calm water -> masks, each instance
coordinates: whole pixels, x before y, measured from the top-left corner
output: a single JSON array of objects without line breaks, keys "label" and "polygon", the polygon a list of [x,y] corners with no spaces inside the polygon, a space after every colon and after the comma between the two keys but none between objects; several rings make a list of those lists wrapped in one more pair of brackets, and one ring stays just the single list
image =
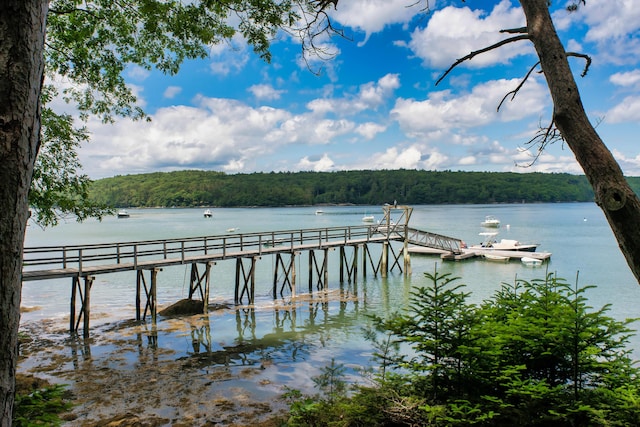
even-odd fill
[{"label": "calm water", "polygon": [[[271,382],[304,389],[313,387],[309,377],[316,374],[334,358],[348,366],[368,365],[371,352],[360,331],[368,313],[382,314],[399,310],[406,304],[412,286],[424,284],[423,272],[437,270],[460,276],[475,302],[490,297],[502,282],[512,282],[516,279],[543,278],[547,269],[572,283],[598,286],[587,294],[593,307],[612,304],[610,315],[620,319],[640,316],[640,288],[623,259],[604,216],[596,204],[568,204],[441,206],[414,206],[410,226],[462,239],[471,244],[480,242],[481,222],[486,215],[496,215],[502,222],[499,238],[540,243],[538,250],[553,253],[550,262],[542,267],[527,267],[518,262],[499,264],[473,260],[443,263],[437,256],[411,256],[413,275],[406,277],[396,269],[385,279],[359,275],[358,283],[339,285],[338,280],[338,262],[330,262],[330,293],[325,297],[317,296],[273,301],[270,296],[274,259],[267,255],[258,262],[255,309],[230,309],[212,313],[195,327],[201,336],[196,342],[191,335],[176,331],[175,321],[160,320],[158,326],[158,347],[172,349],[171,357],[189,357],[201,351],[200,344],[205,343],[207,351],[224,353],[232,365],[251,365],[267,358],[278,368],[265,369],[262,376]],[[237,228],[237,233],[334,226],[359,225],[364,214],[373,214],[377,220],[383,218],[380,206],[366,207],[323,207],[324,215],[316,215],[313,207],[289,208],[215,209],[211,219],[202,218],[204,209],[131,209],[129,219],[107,218],[101,222],[91,221],[81,224],[71,222],[46,230],[30,225],[25,246],[96,243],[224,234],[228,228]],[[91,294],[92,334],[101,334],[101,325],[135,317],[135,273],[125,272],[97,277]],[[27,283],[23,287],[22,305],[40,309],[23,314],[22,323],[52,320],[65,327],[68,321],[71,279]],[[158,275],[158,302],[161,307],[188,296],[189,267],[167,267]],[[212,268],[211,303],[229,303],[233,302],[235,261],[221,261]],[[297,257],[299,287],[306,290],[307,253]],[[252,343],[251,350],[238,350],[237,344]],[[640,355],[640,340],[634,338],[632,345]],[[98,345],[92,352],[95,357],[101,351]]]}]

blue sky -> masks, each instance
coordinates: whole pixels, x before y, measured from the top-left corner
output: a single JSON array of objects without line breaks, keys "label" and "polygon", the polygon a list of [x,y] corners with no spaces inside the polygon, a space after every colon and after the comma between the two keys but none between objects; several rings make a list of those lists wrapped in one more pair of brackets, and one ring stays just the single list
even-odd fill
[{"label": "blue sky", "polygon": [[[281,33],[273,43],[273,62],[263,63],[240,38],[212,48],[210,59],[188,62],[176,77],[130,68],[126,77],[152,121],[147,123],[122,119],[111,125],[89,122],[93,140],[79,151],[85,174],[95,179],[109,176],[190,169],[243,173],[281,171],[331,171],[361,169],[409,169],[471,171],[563,172],[582,173],[571,151],[560,143],[549,147],[533,166],[525,167],[533,160],[525,145],[540,125],[548,126],[552,104],[542,74],[532,75],[514,101],[505,103],[500,111],[495,111],[502,97],[514,88],[537,59],[529,42],[513,43],[458,66],[438,87],[434,81],[458,58],[505,38],[498,30],[524,26],[524,16],[516,0],[430,1],[432,12],[425,16],[412,0],[341,0],[332,18],[352,40],[334,38],[322,40],[337,56],[324,63],[311,59],[312,73],[301,59],[300,43]],[[571,14],[564,10],[565,3],[553,1],[553,19],[567,50],[588,54],[594,59],[588,75],[582,79],[583,60],[570,59],[588,115],[627,176],[640,176],[640,5],[637,0],[587,0],[586,5]]]}]

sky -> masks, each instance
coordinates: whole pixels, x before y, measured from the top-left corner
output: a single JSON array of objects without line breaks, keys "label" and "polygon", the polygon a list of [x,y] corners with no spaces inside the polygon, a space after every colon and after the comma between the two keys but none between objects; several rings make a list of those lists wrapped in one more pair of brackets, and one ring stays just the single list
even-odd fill
[{"label": "sky", "polygon": [[[434,84],[444,71],[460,57],[509,37],[498,30],[525,26],[524,15],[517,0],[430,0],[431,13],[425,14],[413,0],[339,0],[337,11],[330,11],[334,25],[343,29],[347,38],[332,37],[321,42],[336,55],[328,61],[303,60],[300,42],[280,33],[272,43],[272,63],[263,62],[240,37],[222,45],[212,46],[209,59],[186,62],[178,75],[168,76],[130,66],[125,77],[152,122],[137,122],[122,118],[110,126],[90,120],[91,141],[78,151],[84,173],[93,179],[121,175],[192,169],[235,173],[396,169],[517,172],[554,172],[583,173],[569,148],[560,142],[548,147],[532,164],[536,148],[527,144],[539,128],[548,126],[553,108],[543,75],[533,72],[515,98],[497,108],[503,97],[516,88],[537,59],[530,41],[511,43],[458,65],[439,85]],[[589,54],[593,61],[587,76],[580,77],[585,62],[578,58],[569,58],[588,116],[627,176],[640,176],[640,3],[636,0],[588,0],[575,13],[568,13],[564,2],[554,1],[552,7],[554,22],[567,51]]]}]

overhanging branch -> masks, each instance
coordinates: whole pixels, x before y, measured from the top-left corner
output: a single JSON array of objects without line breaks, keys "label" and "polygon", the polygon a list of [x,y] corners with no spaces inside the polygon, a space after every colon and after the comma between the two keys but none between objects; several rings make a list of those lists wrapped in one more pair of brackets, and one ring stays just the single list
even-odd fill
[{"label": "overhanging branch", "polygon": [[459,59],[453,64],[449,68],[435,83],[436,86],[456,67],[465,61],[473,59],[476,56],[498,48],[509,43],[516,42],[522,40],[529,40],[532,38],[527,34],[521,35],[502,40],[499,42],[487,47],[473,52]]}]

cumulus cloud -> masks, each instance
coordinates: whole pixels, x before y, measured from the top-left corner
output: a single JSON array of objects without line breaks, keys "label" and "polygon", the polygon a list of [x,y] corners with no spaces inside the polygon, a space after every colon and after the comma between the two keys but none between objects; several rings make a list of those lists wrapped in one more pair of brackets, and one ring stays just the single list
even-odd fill
[{"label": "cumulus cloud", "polygon": [[357,133],[366,139],[373,139],[377,134],[385,131],[386,127],[377,123],[367,122],[368,123],[363,123],[359,125],[355,128],[355,132]]},{"label": "cumulus cloud", "polygon": [[[640,11],[635,0],[595,0],[587,2],[576,14],[564,15],[567,22],[586,23],[588,29],[585,36],[585,40],[595,44],[598,48],[598,54],[601,60],[618,64],[631,63],[636,64],[640,55],[640,40],[637,36],[640,26]],[[562,25],[567,28],[570,25]]]},{"label": "cumulus cloud", "polygon": [[177,86],[168,86],[165,90],[163,94],[164,98],[171,99],[178,95],[182,90],[182,88]]},{"label": "cumulus cloud", "polygon": [[499,112],[495,110],[504,96],[517,87],[519,80],[494,80],[476,85],[470,93],[457,95],[448,90],[430,93],[428,99],[421,101],[409,99],[398,98],[390,116],[398,122],[403,130],[410,135],[420,135],[438,130],[471,128],[485,125],[495,121],[509,122],[533,115],[539,115],[544,108],[546,93],[543,86],[534,79],[530,79],[522,88],[513,102],[504,102]]},{"label": "cumulus cloud", "polygon": [[387,26],[393,24],[401,24],[409,22],[416,13],[419,8],[411,0],[352,0],[347,2],[341,3],[337,10],[330,11],[331,17],[341,24],[365,32],[365,39],[359,45],[365,44],[371,34],[381,31]]},{"label": "cumulus cloud", "polygon": [[[457,59],[463,57],[471,52],[487,47],[501,40],[510,37],[499,33],[500,29],[516,28],[525,25],[523,12],[518,8],[512,8],[510,0],[502,0],[488,15],[479,9],[473,10],[469,7],[461,8],[450,6],[435,11],[425,28],[418,28],[412,33],[409,47],[418,58],[422,59],[425,65],[440,68],[448,67]],[[480,67],[500,63],[506,63],[517,55],[532,53],[530,46],[525,43],[510,43],[498,49],[484,53],[463,64],[468,67]]]},{"label": "cumulus cloud", "polygon": [[617,105],[608,111],[605,116],[608,123],[636,122],[634,123],[640,122],[640,96],[629,96],[625,98]]},{"label": "cumulus cloud", "polygon": [[405,148],[397,147],[391,147],[384,151],[373,155],[368,161],[367,169],[413,169],[418,168],[422,155],[421,151],[415,146]]},{"label": "cumulus cloud", "polygon": [[306,156],[300,160],[296,166],[297,170],[306,171],[324,172],[333,170],[334,166],[334,163],[329,156],[325,153],[322,157],[316,159]]},{"label": "cumulus cloud", "polygon": [[270,85],[264,84],[260,84],[258,85],[254,85],[250,86],[247,90],[253,94],[257,99],[262,100],[273,100],[280,99],[281,95],[286,91],[282,90],[278,90],[274,88]]},{"label": "cumulus cloud", "polygon": [[611,83],[618,86],[625,87],[640,87],[640,69],[630,71],[626,72],[621,72],[612,74],[609,79]]},{"label": "cumulus cloud", "polygon": [[387,74],[381,78],[376,82],[368,82],[360,86],[358,92],[353,95],[349,95],[339,98],[320,98],[312,100],[307,104],[307,108],[311,111],[318,114],[323,114],[332,113],[344,115],[349,115],[356,114],[365,110],[374,110],[380,106],[393,95],[395,89],[400,87],[399,74]]}]

